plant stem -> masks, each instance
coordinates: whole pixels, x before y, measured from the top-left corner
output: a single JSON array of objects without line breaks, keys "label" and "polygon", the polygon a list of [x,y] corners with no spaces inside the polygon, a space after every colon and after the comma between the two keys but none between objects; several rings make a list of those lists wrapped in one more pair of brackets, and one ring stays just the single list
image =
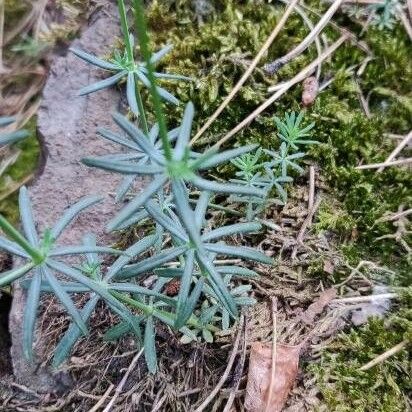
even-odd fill
[{"label": "plant stem", "polygon": [[121,26],[125,44],[126,50],[128,57],[129,61],[133,61],[134,60],[133,49],[130,40],[129,33],[129,29],[127,21],[127,16],[125,7],[124,0],[118,0],[118,8],[120,16]]},{"label": "plant stem", "polygon": [[149,131],[147,120],[143,103],[140,91],[140,88],[138,79],[135,80],[136,88],[136,92],[135,90],[137,104],[143,127],[143,129],[146,135],[148,135]]},{"label": "plant stem", "polygon": [[138,39],[143,60],[146,62],[146,66],[148,71],[147,76],[151,85],[150,89],[154,107],[156,119],[159,125],[159,132],[162,142],[163,149],[166,160],[172,160],[172,149],[167,134],[167,127],[160,97],[157,89],[153,66],[151,62],[151,54],[149,48],[149,40],[147,32],[147,26],[144,14],[144,9],[142,0],[133,0],[136,30],[138,35]]},{"label": "plant stem", "polygon": [[23,237],[1,214],[0,216],[0,228],[13,240],[27,252],[29,256],[33,259],[34,263],[39,264],[44,260],[44,256]]},{"label": "plant stem", "polygon": [[[151,315],[157,318],[173,327],[175,322],[176,318],[175,314],[168,312],[156,309],[149,305],[147,305],[128,296],[122,293],[114,291],[109,292],[120,301],[142,311],[146,315]],[[192,315],[187,321],[187,325],[200,329],[206,328],[207,329],[214,332],[218,331],[219,329],[211,325],[203,325],[198,321],[196,317]]]}]

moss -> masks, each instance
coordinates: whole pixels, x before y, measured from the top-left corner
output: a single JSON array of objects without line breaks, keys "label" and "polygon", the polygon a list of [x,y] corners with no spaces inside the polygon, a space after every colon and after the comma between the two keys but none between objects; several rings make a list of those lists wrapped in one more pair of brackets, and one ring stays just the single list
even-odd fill
[{"label": "moss", "polygon": [[[402,203],[407,208],[411,207],[410,171],[402,168],[388,168],[382,173],[355,170],[356,165],[383,161],[395,146],[385,133],[405,134],[411,129],[412,65],[409,40],[400,22],[390,32],[371,27],[359,37],[370,47],[373,57],[358,78],[350,67],[363,63],[366,53],[354,44],[346,43],[322,67],[322,78],[327,79],[334,74],[334,82],[318,95],[314,105],[306,110],[306,121],[315,121],[314,137],[322,143],[312,147],[309,154],[320,166],[319,174],[327,187],[327,194],[318,214],[315,229],[335,232],[336,243],[350,264],[355,265],[362,259],[372,260],[397,272],[395,277],[380,281],[401,286],[411,286],[410,262],[406,253],[394,239],[376,240],[397,230],[391,222],[377,222],[386,211],[395,212]],[[180,83],[168,86],[184,101],[192,100],[197,108],[196,128],[203,124],[219,105],[239,78],[281,16],[283,6],[266,2],[221,0],[210,2],[215,11],[204,18],[205,22],[198,26],[191,1],[153,1],[149,9],[150,22],[153,30],[153,44],[174,43],[174,51],[164,63],[163,70],[193,76],[197,81],[190,83]],[[410,327],[410,315],[403,302],[387,322],[373,320],[363,328],[342,335],[322,356],[322,363],[313,368],[330,411],[404,411],[406,405],[401,402],[410,389],[407,351],[370,372],[361,373],[356,369],[378,354],[401,341]],[[258,68],[230,104],[201,139],[200,144],[209,145],[234,127],[267,98],[267,85],[288,79],[313,59],[317,52],[313,46],[271,78]],[[268,148],[277,147],[278,143],[272,118],[293,110],[300,111],[301,85],[293,88],[252,123],[230,141],[229,146],[255,141]],[[299,17],[293,13],[259,67],[280,57],[297,45],[307,32]],[[343,14],[337,14],[336,21],[359,34],[362,28]],[[372,116],[368,119],[359,101],[359,88],[368,99]],[[180,117],[182,108],[169,108],[169,122],[174,126]],[[308,275],[316,277],[322,274],[322,263],[318,262],[306,270]],[[319,12],[323,11],[327,3],[314,0],[305,3]],[[330,42],[338,37],[337,32],[328,27],[325,32]],[[319,19],[309,12],[314,21]]]},{"label": "moss", "polygon": [[[21,152],[16,162],[6,170],[5,174],[0,177],[0,197],[4,194],[8,192],[14,183],[20,182],[32,173],[37,168],[40,151],[39,141],[37,139],[36,122],[37,124],[36,118],[32,118],[25,128],[29,131],[30,136],[16,145],[21,151]],[[0,212],[13,222],[18,221],[17,199],[17,195],[15,194],[6,198],[0,202]]]},{"label": "moss", "polygon": [[359,329],[341,335],[323,352],[320,362],[308,367],[318,378],[318,384],[329,411],[347,412],[351,411],[390,412],[402,412],[408,409],[407,395],[412,390],[411,379],[411,367],[408,349],[404,349],[384,362],[366,371],[359,371],[359,368],[385,351],[401,342],[410,333],[412,325],[412,312],[403,311],[385,321],[378,319],[372,319],[364,326]]}]

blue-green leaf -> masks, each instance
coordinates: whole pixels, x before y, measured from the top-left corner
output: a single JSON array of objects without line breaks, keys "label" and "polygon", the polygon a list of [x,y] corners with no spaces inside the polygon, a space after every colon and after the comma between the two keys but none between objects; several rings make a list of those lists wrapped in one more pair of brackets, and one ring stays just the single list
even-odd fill
[{"label": "blue-green leaf", "polygon": [[79,95],[82,96],[110,87],[118,83],[121,79],[127,75],[127,71],[121,71],[115,75],[101,81],[94,83],[83,88],[79,91]]},{"label": "blue-green leaf", "polygon": [[155,341],[155,332],[154,325],[153,316],[149,316],[146,320],[145,330],[144,337],[144,352],[147,366],[150,373],[154,374],[157,370],[157,359]]},{"label": "blue-green leaf", "polygon": [[35,328],[37,313],[39,305],[40,299],[40,288],[42,276],[39,270],[36,270],[32,278],[30,286],[27,293],[26,304],[25,304],[22,330],[23,328],[23,351],[25,358],[32,362],[33,356],[33,340]]},{"label": "blue-green leaf", "polygon": [[261,230],[261,224],[256,222],[250,222],[248,223],[240,223],[221,227],[213,230],[207,233],[202,236],[202,241],[208,242],[209,241],[226,236],[243,233],[254,232]]},{"label": "blue-green leaf", "polygon": [[91,64],[103,69],[115,71],[119,70],[118,66],[103,60],[81,50],[74,48],[70,48],[69,50],[77,56],[83,60]]},{"label": "blue-green leaf", "polygon": [[219,243],[220,244],[213,244],[207,243],[209,244],[205,244],[205,247],[208,251],[223,255],[234,256],[252,260],[267,264],[273,264],[273,259],[254,249],[246,247],[236,246],[230,246]]}]

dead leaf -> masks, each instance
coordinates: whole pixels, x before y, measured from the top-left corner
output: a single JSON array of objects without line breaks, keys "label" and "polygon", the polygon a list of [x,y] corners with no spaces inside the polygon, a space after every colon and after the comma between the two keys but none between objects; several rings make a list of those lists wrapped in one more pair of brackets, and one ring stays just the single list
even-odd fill
[{"label": "dead leaf", "polygon": [[307,325],[313,325],[315,319],[317,315],[321,314],[326,306],[336,297],[336,291],[333,287],[322,292],[317,300],[308,307],[306,311],[301,314],[301,320]]},{"label": "dead leaf", "polygon": [[[271,385],[272,363],[272,343],[263,344],[259,342],[252,343],[250,359],[245,401],[245,407],[248,412],[263,412],[266,410],[272,412],[280,412],[285,404],[289,393],[293,386],[298,370],[299,356],[301,347],[281,344],[276,344],[276,356],[274,376]],[[270,405],[266,404],[270,398]]]},{"label": "dead leaf", "polygon": [[318,82],[315,76],[310,76],[303,81],[302,103],[304,107],[305,107],[309,106],[313,104],[317,96],[318,92]]},{"label": "dead leaf", "polygon": [[334,273],[335,266],[334,265],[330,260],[325,260],[324,263],[323,269],[325,273],[327,273],[331,275],[335,274]]}]

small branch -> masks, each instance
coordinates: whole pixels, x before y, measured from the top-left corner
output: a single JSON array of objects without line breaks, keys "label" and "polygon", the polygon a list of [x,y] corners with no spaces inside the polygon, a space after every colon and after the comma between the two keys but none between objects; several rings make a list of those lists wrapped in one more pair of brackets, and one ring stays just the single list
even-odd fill
[{"label": "small branch", "polygon": [[404,11],[400,8],[398,10],[398,14],[400,19],[404,26],[405,30],[407,33],[411,41],[412,41],[412,29],[410,21],[408,17]]},{"label": "small branch", "polygon": [[236,357],[238,351],[240,340],[242,334],[243,326],[245,320],[242,314],[239,322],[238,331],[234,345],[231,353],[225,370],[218,383],[212,391],[208,396],[202,403],[198,408],[196,408],[194,412],[202,412],[216,396],[221,389],[227,379],[229,375]]},{"label": "small branch", "polygon": [[357,303],[361,303],[373,301],[378,300],[394,299],[398,298],[399,295],[396,293],[385,293],[381,294],[377,294],[365,296],[356,296],[352,297],[342,298],[333,299],[330,303],[331,304],[343,304],[350,303],[348,304]]},{"label": "small branch", "polygon": [[[391,162],[402,150],[409,142],[412,138],[412,131],[408,133],[398,145],[391,153],[385,161],[385,163]],[[377,171],[378,174],[384,170],[384,167],[380,167]]]},{"label": "small branch", "polygon": [[106,391],[100,399],[93,407],[89,412],[97,412],[104,403],[109,396],[112,391],[115,385],[111,384],[110,385]]},{"label": "small branch", "polygon": [[341,5],[344,0],[335,0],[327,11],[322,17],[314,28],[305,38],[302,42],[287,54],[269,65],[266,66],[266,71],[271,74],[276,73],[279,69],[305,51],[314,40],[328,23],[332,17]]},{"label": "small branch", "polygon": [[223,412],[230,412],[237,393],[238,393],[239,387],[243,372],[246,358],[247,348],[247,323],[246,319],[244,323],[243,340],[243,345],[241,357],[235,369],[234,374],[233,380],[234,382],[233,386],[230,391],[230,396],[229,394],[228,400],[224,408]]},{"label": "small branch", "polygon": [[135,367],[138,361],[144,350],[144,348],[142,348],[135,356],[131,362],[127,370],[119,384],[116,389],[114,395],[109,403],[102,412],[108,412],[111,410],[120,394],[122,392],[123,388],[126,383],[129,376],[131,372]]},{"label": "small branch", "polygon": [[382,354],[376,357],[376,358],[359,368],[360,371],[364,371],[368,370],[377,365],[380,363],[384,362],[385,360],[399,352],[403,349],[409,344],[409,339],[408,341],[407,339],[403,341]]},{"label": "small branch", "polygon": [[319,196],[316,201],[312,207],[309,211],[307,216],[303,223],[298,235],[297,238],[296,244],[292,252],[291,257],[293,261],[295,259],[297,254],[298,246],[303,244],[304,237],[306,230],[310,225],[312,221],[313,217],[321,202],[321,198]]},{"label": "small branch", "polygon": [[299,0],[292,0],[291,2],[285,11],[282,17],[256,56],[244,74],[225,99],[217,109],[211,116],[194,137],[191,142],[191,144],[195,143],[200,137],[210,126],[229,103],[237,93],[249,77],[259,62],[281,30],[285,24],[289,16],[292,12],[295,6]]},{"label": "small branch", "polygon": [[308,75],[312,73],[318,65],[332,54],[342,43],[346,41],[349,36],[345,34],[341,37],[327,49],[316,59],[290,80],[284,83],[283,87],[278,90],[272,96],[256,109],[240,123],[228,133],[213,146],[214,149],[219,148],[222,144],[226,142],[234,135],[250,123],[257,117],[267,108],[277,100],[293,86],[298,83],[304,80]]},{"label": "small branch", "polygon": [[394,166],[403,165],[407,164],[412,163],[412,158],[405,158],[407,159],[394,160],[396,161],[379,163],[364,165],[358,166],[354,169],[361,170],[370,169],[374,169],[384,167]]},{"label": "small branch", "polygon": [[309,184],[308,203],[308,210],[310,210],[313,208],[315,195],[315,170],[314,166],[311,165],[309,168]]}]

